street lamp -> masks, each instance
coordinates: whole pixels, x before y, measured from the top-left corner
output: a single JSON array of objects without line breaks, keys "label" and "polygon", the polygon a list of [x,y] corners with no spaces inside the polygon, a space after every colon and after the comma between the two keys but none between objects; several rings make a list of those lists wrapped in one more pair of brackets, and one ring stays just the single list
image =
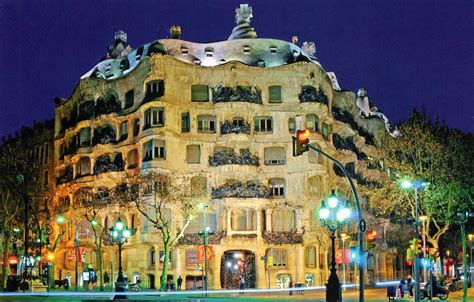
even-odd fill
[{"label": "street lamp", "polygon": [[345,246],[344,244],[346,239],[347,239],[351,236],[349,236],[345,233],[341,233],[340,236],[341,236],[342,244],[342,258],[343,276],[343,282],[344,290],[346,289],[345,286],[346,275],[345,260]]},{"label": "street lamp", "polygon": [[207,245],[208,235],[212,235],[215,233],[207,226],[206,219],[206,211],[208,207],[207,205],[203,204],[199,204],[199,208],[203,209],[203,227],[204,225],[203,231],[199,231],[199,236],[200,234],[203,238],[204,252],[204,273],[203,288],[206,292],[208,289],[208,266]]},{"label": "street lamp", "polygon": [[338,279],[336,271],[335,250],[335,245],[336,231],[344,226],[344,222],[350,215],[350,209],[346,206],[346,202],[338,198],[333,191],[326,201],[323,200],[319,212],[319,216],[322,227],[327,227],[331,232],[332,250],[331,271],[326,288],[326,301],[333,302],[342,301],[341,292],[341,285]]},{"label": "street lamp", "polygon": [[[472,241],[474,236],[473,234],[469,234],[468,236],[469,240],[470,254],[470,265],[469,267],[471,268],[473,265],[473,256],[472,249],[473,251]],[[473,274],[471,274],[471,283],[473,283]],[[469,271],[470,273],[470,269],[469,268]]]},{"label": "street lamp", "polygon": [[[418,203],[418,191],[425,189],[428,185],[428,183],[420,180],[412,181],[406,179],[401,182],[402,189],[409,189],[413,188],[415,191],[415,223],[416,241],[419,237],[419,229],[418,222],[419,218]],[[414,260],[414,270],[415,292],[415,302],[418,302],[420,298],[420,289],[419,276],[418,255],[415,255]]]},{"label": "street lamp", "polygon": [[115,289],[117,293],[118,292],[126,292],[127,283],[124,278],[122,268],[122,259],[121,255],[122,251],[122,247],[128,240],[128,239],[132,234],[132,230],[125,225],[120,218],[116,221],[115,225],[110,228],[110,232],[112,244],[118,245],[119,257],[119,270]]},{"label": "street lamp", "polygon": [[[428,217],[425,215],[423,215],[419,217],[422,222],[422,231],[423,245],[422,249],[423,255],[424,260],[426,257],[426,247],[427,249],[426,242],[426,234],[425,221],[426,221]],[[425,264],[423,267],[423,279],[426,283],[427,279],[427,267]]]}]

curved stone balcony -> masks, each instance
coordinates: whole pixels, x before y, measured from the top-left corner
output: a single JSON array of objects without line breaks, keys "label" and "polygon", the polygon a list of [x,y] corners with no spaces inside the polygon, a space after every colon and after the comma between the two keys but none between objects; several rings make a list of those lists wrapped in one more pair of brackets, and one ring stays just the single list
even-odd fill
[{"label": "curved stone balcony", "polygon": [[293,231],[285,231],[281,232],[277,231],[273,232],[269,231],[265,231],[262,233],[262,237],[265,243],[270,244],[303,244],[303,237],[304,231],[302,232],[298,232],[295,230],[291,230]]}]

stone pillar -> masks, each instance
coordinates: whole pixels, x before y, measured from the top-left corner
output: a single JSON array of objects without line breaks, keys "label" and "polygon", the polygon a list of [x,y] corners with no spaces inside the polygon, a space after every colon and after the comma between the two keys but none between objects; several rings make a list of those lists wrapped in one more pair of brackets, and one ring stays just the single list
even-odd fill
[{"label": "stone pillar", "polygon": [[158,290],[160,288],[161,284],[161,273],[159,261],[160,253],[160,245],[154,243],[153,248],[154,246],[155,256],[154,272],[155,276],[155,286]]},{"label": "stone pillar", "polygon": [[256,269],[256,287],[259,289],[263,289],[268,288],[268,278],[267,271],[265,268],[265,264],[266,262],[260,259],[260,257],[265,255],[260,255],[257,253],[255,253]]},{"label": "stone pillar", "polygon": [[257,232],[257,236],[261,236],[262,232],[262,228],[261,223],[262,223],[261,214],[260,210],[255,210],[256,216],[256,228],[255,228]]},{"label": "stone pillar", "polygon": [[232,227],[231,220],[232,209],[231,208],[227,208],[227,235],[230,236],[232,231]]},{"label": "stone pillar", "polygon": [[294,283],[300,283],[304,284],[304,268],[305,262],[304,264],[305,258],[304,251],[304,247],[300,246],[296,248],[295,253],[295,257],[294,266],[295,276]]},{"label": "stone pillar", "polygon": [[296,210],[295,208],[295,225],[297,232],[301,232],[302,230],[302,213],[301,208],[297,208]]},{"label": "stone pillar", "polygon": [[209,275],[209,280],[212,280],[209,289],[221,289],[221,284],[220,280],[221,274],[221,261],[222,255],[223,253],[216,250],[214,250],[214,252],[212,260],[212,270],[210,270],[208,274]]},{"label": "stone pillar", "polygon": [[[179,276],[183,277],[183,250],[180,248],[176,248],[174,251],[174,267],[175,271],[174,278],[174,284],[177,284],[177,280]],[[185,284],[182,284],[182,288],[183,286]]]},{"label": "stone pillar", "polygon": [[272,230],[272,209],[266,209],[265,212],[265,217],[266,223],[265,228],[267,232],[271,232]]}]

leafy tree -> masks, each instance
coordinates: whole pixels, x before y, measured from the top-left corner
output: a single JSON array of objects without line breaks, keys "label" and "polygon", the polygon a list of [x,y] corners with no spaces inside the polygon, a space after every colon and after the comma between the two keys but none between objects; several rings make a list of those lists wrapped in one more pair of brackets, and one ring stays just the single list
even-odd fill
[{"label": "leafy tree", "polygon": [[404,190],[400,188],[400,181],[404,178],[427,181],[429,185],[423,190],[418,192],[419,208],[419,215],[427,215],[426,225],[427,239],[435,248],[439,248],[439,241],[441,236],[446,233],[455,219],[457,213],[473,209],[473,153],[472,146],[473,138],[472,134],[466,134],[454,129],[450,129],[439,121],[431,122],[426,113],[414,110],[408,120],[401,123],[398,127],[402,135],[396,138],[386,134],[379,138],[377,145],[391,179],[384,186],[364,188],[369,197],[370,204],[376,214],[384,216],[394,214],[415,216],[415,199],[413,190]]},{"label": "leafy tree", "polygon": [[[185,179],[180,179],[171,175],[160,173],[153,171],[147,171],[137,173],[126,177],[116,191],[117,199],[121,201],[124,206],[134,208],[144,217],[160,232],[164,251],[164,261],[161,279],[161,290],[165,291],[166,289],[169,253],[183,235],[186,229],[192,220],[195,208],[195,201],[192,199]],[[173,212],[178,213],[173,216],[180,219],[176,223],[172,221],[171,216]]]}]

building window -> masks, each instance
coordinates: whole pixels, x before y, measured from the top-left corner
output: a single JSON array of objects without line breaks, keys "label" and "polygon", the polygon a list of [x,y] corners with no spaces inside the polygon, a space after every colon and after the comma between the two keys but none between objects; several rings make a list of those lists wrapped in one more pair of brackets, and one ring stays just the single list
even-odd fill
[{"label": "building window", "polygon": [[146,92],[145,99],[146,101],[150,101],[155,98],[162,96],[164,93],[164,82],[161,80],[155,80],[157,81],[152,81],[147,83],[146,86]]},{"label": "building window", "polygon": [[78,122],[84,120],[90,119],[94,117],[95,109],[95,104],[94,100],[89,100],[79,105]]},{"label": "building window", "polygon": [[207,194],[207,178],[203,176],[195,176],[190,179],[191,194],[193,196],[203,196]]},{"label": "building window", "polygon": [[322,126],[322,134],[324,139],[328,141],[330,140],[331,130],[330,125],[326,124],[328,123],[323,123]]},{"label": "building window", "polygon": [[126,109],[132,107],[134,104],[134,90],[132,89],[125,93],[125,100],[124,109]]},{"label": "building window", "polygon": [[254,131],[257,132],[272,132],[273,129],[272,124],[272,117],[255,117],[254,120]]},{"label": "building window", "polygon": [[282,165],[286,163],[286,153],[284,148],[282,147],[268,147],[264,149],[264,163],[267,165]]},{"label": "building window", "polygon": [[165,159],[165,141],[163,140],[158,140],[154,139],[144,143],[143,151],[144,149],[143,161],[149,161],[155,159]]},{"label": "building window", "polygon": [[269,103],[280,103],[282,102],[281,91],[281,86],[269,86]]},{"label": "building window", "polygon": [[[324,156],[315,151],[310,149],[308,153],[308,159],[310,163],[323,164],[324,164]],[[320,150],[320,148],[317,144],[317,148],[319,148]]]},{"label": "building window", "polygon": [[150,251],[151,264],[153,267],[156,263],[156,255],[155,250],[153,247]]},{"label": "building window", "polygon": [[[200,232],[204,230],[204,217],[203,212],[201,212],[197,214],[197,217],[191,221],[191,222],[188,226],[185,231],[185,233],[190,234],[195,234]],[[217,216],[216,214],[211,212],[211,213],[207,212],[206,215],[206,225],[209,229],[211,231],[216,231],[218,226],[217,225]]]},{"label": "building window", "polygon": [[190,116],[189,112],[186,112],[181,114],[181,132],[189,132],[190,130]]},{"label": "building window", "polygon": [[91,144],[91,128],[89,127],[85,128],[81,128],[79,132],[79,147],[89,147]]},{"label": "building window", "polygon": [[285,209],[274,209],[272,215],[272,230],[276,232],[287,232],[291,231],[295,229],[295,211],[291,209],[287,209],[283,208]]},{"label": "building window", "polygon": [[48,170],[45,170],[44,173],[44,186],[48,186],[49,182],[49,174]]},{"label": "building window", "polygon": [[206,47],[205,49],[206,57],[213,57],[214,52],[214,48],[212,47]]},{"label": "building window", "polygon": [[128,164],[127,168],[130,169],[136,168],[138,165],[138,153],[137,149],[133,149],[128,152],[127,159]]},{"label": "building window", "polygon": [[138,136],[138,135],[140,131],[140,121],[139,119],[135,119],[134,122],[134,136]]},{"label": "building window", "polygon": [[84,157],[80,158],[76,165],[76,176],[80,176],[89,175],[91,172],[91,162],[89,158],[90,157]]},{"label": "building window", "polygon": [[154,108],[150,108],[145,111],[145,120],[144,129],[147,129],[151,127],[160,127],[164,126],[164,118],[165,120],[164,113],[164,108],[162,107],[152,107]]},{"label": "building window", "polygon": [[326,256],[324,252],[324,250],[321,245],[319,249],[320,252],[319,255],[319,268],[321,269],[325,269],[326,263]]},{"label": "building window", "polygon": [[245,125],[245,122],[243,118],[239,117],[234,117],[232,120],[233,126],[240,127],[241,127]]},{"label": "building window", "polygon": [[306,266],[312,268],[316,267],[316,248],[313,246],[311,246],[306,248]]},{"label": "building window", "polygon": [[290,133],[290,134],[294,134],[296,131],[296,122],[295,118],[289,118],[288,123],[288,129]]},{"label": "building window", "polygon": [[247,208],[242,209],[233,209],[231,213],[231,229],[234,231],[252,231],[256,230],[257,224],[257,212],[253,209]]},{"label": "building window", "polygon": [[209,100],[209,87],[206,85],[192,85],[191,90],[191,100],[194,102],[208,102]]},{"label": "building window", "polygon": [[44,153],[43,164],[46,164],[48,162],[49,152],[49,147],[48,143],[45,143],[44,148]]},{"label": "building window", "polygon": [[287,251],[284,249],[277,249],[273,248],[267,250],[267,257],[269,256],[273,257],[273,266],[279,267],[286,266],[287,264]]},{"label": "building window", "polygon": [[198,117],[198,132],[204,132],[211,133],[215,133],[216,125],[216,117],[211,115],[201,115],[199,116]]},{"label": "building window", "polygon": [[189,163],[200,163],[200,145],[187,145],[186,148],[186,162]]},{"label": "building window", "polygon": [[185,263],[186,267],[197,267],[198,263],[199,263],[198,256],[196,249],[192,250],[189,250],[185,252]]},{"label": "building window", "polygon": [[320,123],[319,118],[317,115],[313,114],[309,114],[307,115],[306,116],[306,128],[312,132],[320,132]]},{"label": "building window", "polygon": [[274,178],[269,180],[270,196],[278,198],[282,198],[285,197],[285,180],[282,178]]},{"label": "building window", "polygon": [[128,121],[125,121],[120,124],[120,141],[127,139],[128,135]]}]

